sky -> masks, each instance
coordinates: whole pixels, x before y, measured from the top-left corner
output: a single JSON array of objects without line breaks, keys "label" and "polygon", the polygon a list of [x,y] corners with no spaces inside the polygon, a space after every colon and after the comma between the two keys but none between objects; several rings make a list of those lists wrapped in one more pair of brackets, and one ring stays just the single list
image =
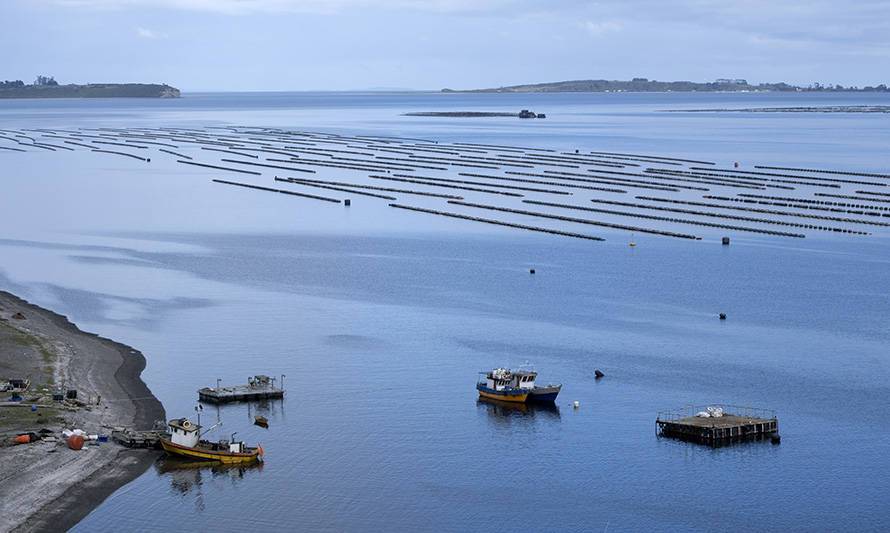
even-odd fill
[{"label": "sky", "polygon": [[890,82],[890,0],[721,0],[33,0],[0,0],[0,79],[34,80],[38,74],[51,75],[63,83],[116,82],[165,82],[186,91],[331,90],[476,88],[579,79],[633,79],[711,81],[717,78],[744,78],[751,82],[823,83],[864,86]]}]

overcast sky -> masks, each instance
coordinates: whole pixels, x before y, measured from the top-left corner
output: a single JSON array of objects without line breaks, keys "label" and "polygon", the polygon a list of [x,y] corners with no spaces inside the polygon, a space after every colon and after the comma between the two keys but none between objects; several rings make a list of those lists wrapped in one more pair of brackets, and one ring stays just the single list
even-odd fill
[{"label": "overcast sky", "polygon": [[424,89],[489,87],[513,84],[593,78],[709,81],[725,77],[807,84],[813,82],[870,85],[890,82],[890,0],[810,1],[770,0],[600,0],[0,0],[0,79],[32,80],[39,74],[53,75],[62,82],[165,82],[185,90],[348,90],[386,87]]}]

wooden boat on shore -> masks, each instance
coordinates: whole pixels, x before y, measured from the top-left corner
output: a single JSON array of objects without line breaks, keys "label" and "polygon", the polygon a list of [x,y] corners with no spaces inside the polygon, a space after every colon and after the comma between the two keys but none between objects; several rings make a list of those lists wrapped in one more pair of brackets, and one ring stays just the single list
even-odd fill
[{"label": "wooden boat on shore", "polygon": [[537,372],[529,368],[514,371],[504,368],[497,368],[489,372],[481,372],[479,376],[486,376],[477,382],[477,387],[480,397],[502,401],[522,403],[529,402],[554,403],[561,389],[561,384],[542,386],[536,386]]},{"label": "wooden boat on shore", "polygon": [[231,440],[220,439],[217,443],[200,439],[200,424],[195,424],[185,418],[171,420],[168,424],[171,435],[169,439],[165,438],[160,439],[161,445],[167,454],[187,458],[192,460],[215,461],[227,464],[250,463],[262,460],[263,450],[261,446],[251,447],[246,446],[243,441],[236,441],[233,434]]}]

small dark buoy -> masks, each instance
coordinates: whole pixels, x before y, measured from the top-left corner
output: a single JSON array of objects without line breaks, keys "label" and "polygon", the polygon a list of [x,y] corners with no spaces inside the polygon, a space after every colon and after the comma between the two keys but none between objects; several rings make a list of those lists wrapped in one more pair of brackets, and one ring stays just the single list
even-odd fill
[{"label": "small dark buoy", "polygon": [[344,205],[346,206],[350,206],[351,204],[351,200],[349,199],[344,199]]},{"label": "small dark buoy", "polygon": [[604,373],[597,369],[594,373],[595,375],[595,379],[597,379],[597,380],[602,378],[606,375]]},{"label": "small dark buoy", "polygon": [[531,274],[535,274],[536,272],[534,268],[530,268],[532,269],[529,269],[529,273]]},{"label": "small dark buoy", "polygon": [[577,149],[575,149],[575,154],[578,154],[579,152],[579,150]]},{"label": "small dark buoy", "polygon": [[722,245],[729,245],[730,243],[730,238],[728,237],[722,237]]},{"label": "small dark buoy", "polygon": [[720,313],[719,315],[719,319],[722,320],[726,320],[727,317],[725,313]]},{"label": "small dark buoy", "polygon": [[771,435],[770,440],[772,444],[776,445],[781,443],[781,436],[778,434],[775,434]]},{"label": "small dark buoy", "polygon": [[734,162],[734,168],[739,168],[739,162]]}]

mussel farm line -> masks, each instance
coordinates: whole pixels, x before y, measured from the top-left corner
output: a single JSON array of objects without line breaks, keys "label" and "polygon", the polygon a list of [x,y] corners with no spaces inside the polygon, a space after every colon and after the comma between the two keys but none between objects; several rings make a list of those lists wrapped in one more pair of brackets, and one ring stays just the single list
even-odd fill
[{"label": "mussel farm line", "polygon": [[661,230],[649,228],[638,227],[600,221],[563,216],[554,214],[501,207],[462,201],[450,200],[448,203],[462,206],[504,212],[541,218],[545,218],[569,222],[592,225],[635,232],[645,233],[657,235],[696,240],[702,239],[694,235]]},{"label": "mussel farm line", "polygon": [[598,237],[584,234],[551,229],[497,220],[478,217],[456,213],[399,204],[391,203],[390,207],[425,213],[460,219],[526,230],[530,231],[597,241],[602,241],[605,239]]},{"label": "mussel farm line", "polygon": [[397,201],[396,197],[389,196],[335,186],[319,184],[292,178],[284,178],[274,177],[275,181],[284,182],[307,187],[311,187],[350,193],[363,196],[374,197],[391,201]]},{"label": "mussel farm line", "polygon": [[[123,156],[151,163],[151,159],[126,151],[105,150],[105,146],[169,155],[173,161],[219,171],[261,176],[277,169],[299,174],[363,173],[355,179],[325,180],[296,177],[273,178],[294,187],[314,188],[396,202],[396,194],[450,200],[453,204],[566,222],[599,225],[619,230],[686,238],[699,237],[642,227],[561,216],[557,210],[571,209],[614,216],[784,237],[804,237],[800,233],[762,229],[759,224],[856,235],[870,235],[867,231],[826,225],[814,221],[830,221],[856,225],[890,227],[890,193],[878,192],[890,185],[890,174],[758,165],[746,169],[718,167],[716,162],[632,153],[555,149],[479,143],[440,143],[428,140],[370,135],[354,135],[239,126],[215,126],[203,128],[163,127],[52,129],[0,129],[0,145],[0,153],[47,151],[53,152],[86,150]],[[552,208],[541,212],[468,202],[461,195],[425,192],[426,187],[497,195],[507,201]],[[559,231],[431,209],[393,204],[425,212],[548,233]],[[217,179],[218,183],[341,203],[334,198]],[[543,195],[571,196],[600,206],[586,206],[549,202]],[[661,196],[634,196],[640,202],[611,200],[605,193],[624,196],[636,189],[639,193],[661,191]],[[364,183],[372,179],[413,185],[419,188],[374,186]],[[797,191],[791,195],[770,194],[766,189]],[[606,198],[591,198],[583,192],[590,190]],[[852,185],[867,186],[875,190],[853,189]],[[667,213],[681,213],[690,217],[676,218]],[[741,210],[758,216],[730,213]]]},{"label": "mussel farm line", "polygon": [[252,189],[278,193],[295,196],[335,203],[341,203],[341,200],[327,197],[302,193],[280,189],[278,189],[250,184],[217,179],[212,179],[213,182]]}]

